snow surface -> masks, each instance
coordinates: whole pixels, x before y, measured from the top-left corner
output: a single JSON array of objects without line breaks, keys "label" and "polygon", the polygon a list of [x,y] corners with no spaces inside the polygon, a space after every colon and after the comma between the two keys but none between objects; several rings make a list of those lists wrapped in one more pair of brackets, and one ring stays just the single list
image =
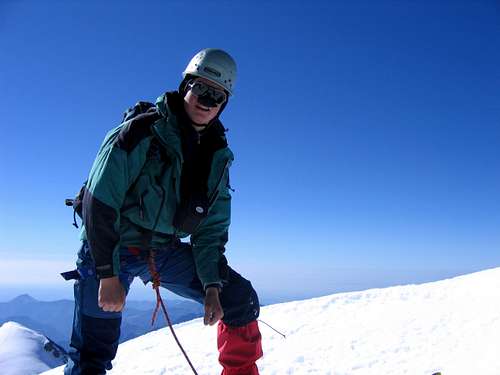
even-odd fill
[{"label": "snow surface", "polygon": [[[262,308],[261,319],[286,334],[286,340],[264,325],[260,324],[263,340],[264,357],[258,363],[261,375],[306,374],[337,375],[400,375],[404,374],[429,375],[439,372],[443,375],[500,375],[500,267],[447,280],[417,285],[410,285],[338,294],[306,300],[273,305]],[[167,328],[128,341],[120,345],[111,374],[129,375],[146,374],[175,374],[184,375],[192,373]],[[199,374],[220,374],[216,346],[216,327],[204,327],[200,318],[174,326],[177,334]],[[62,367],[44,373],[50,375],[62,374]]]},{"label": "snow surface", "polygon": [[15,322],[6,322],[0,328],[0,373],[3,375],[27,375],[38,374],[54,367],[59,366],[63,363],[61,357],[57,358],[49,351],[44,350],[44,346],[50,341],[46,337]]}]

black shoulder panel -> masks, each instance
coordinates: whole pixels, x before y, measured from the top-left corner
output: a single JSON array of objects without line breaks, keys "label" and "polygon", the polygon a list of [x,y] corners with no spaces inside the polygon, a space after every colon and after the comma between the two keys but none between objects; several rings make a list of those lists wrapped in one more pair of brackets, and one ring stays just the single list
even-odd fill
[{"label": "black shoulder panel", "polygon": [[120,238],[119,234],[113,229],[117,219],[117,212],[111,207],[95,198],[89,190],[85,188],[82,205],[83,209],[83,215],[82,215],[88,242],[91,250],[92,255],[96,265],[96,270],[99,277],[109,277],[114,275],[113,264],[113,251]]},{"label": "black shoulder panel", "polygon": [[151,135],[151,125],[163,116],[154,108],[145,113],[137,115],[136,117],[124,124],[116,140],[116,144],[119,148],[124,150],[128,153],[132,151],[143,139]]},{"label": "black shoulder panel", "polygon": [[129,108],[125,111],[123,115],[122,122],[124,122],[134,118],[140,114],[142,114],[155,109],[155,105],[151,102],[139,101],[134,106]]}]

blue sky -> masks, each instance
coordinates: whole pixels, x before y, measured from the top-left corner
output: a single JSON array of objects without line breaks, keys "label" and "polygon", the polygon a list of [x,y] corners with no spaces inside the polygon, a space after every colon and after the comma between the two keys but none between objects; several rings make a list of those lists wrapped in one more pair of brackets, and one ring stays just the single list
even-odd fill
[{"label": "blue sky", "polygon": [[377,286],[432,280],[500,265],[500,156],[500,9],[497,1],[472,1],[357,1],[301,2],[255,1],[153,2],[99,1],[3,1],[0,5],[0,112],[3,136],[0,141],[0,265],[0,295],[19,289],[59,290],[52,295],[69,294],[71,287],[58,279],[57,272],[72,267],[78,246],[77,231],[71,226],[72,212],[63,205],[64,198],[73,196],[85,179],[104,134],[119,123],[123,110],[140,100],[152,101],[163,92],[177,88],[188,60],[203,47],[223,48],[235,57],[240,71],[234,95],[222,117],[235,158],[231,173],[233,193],[233,216],[227,255],[232,266],[248,277],[267,299],[296,298]]}]

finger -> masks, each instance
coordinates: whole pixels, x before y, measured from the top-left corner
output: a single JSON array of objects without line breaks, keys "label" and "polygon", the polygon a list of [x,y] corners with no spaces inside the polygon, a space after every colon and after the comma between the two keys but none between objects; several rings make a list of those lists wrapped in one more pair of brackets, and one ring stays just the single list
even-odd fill
[{"label": "finger", "polygon": [[222,320],[220,319],[224,318],[224,311],[221,310],[223,309],[218,309],[217,312],[217,320]]},{"label": "finger", "polygon": [[218,313],[212,312],[209,316],[209,322],[210,326],[212,326],[216,323],[217,323],[220,318],[220,314]]},{"label": "finger", "polygon": [[109,303],[107,304],[103,304],[103,308],[102,306],[103,311],[108,312],[115,312],[119,311],[118,306],[113,304],[109,304]]},{"label": "finger", "polygon": [[224,313],[222,309],[220,309],[217,311],[217,315],[216,318],[214,322],[214,324],[221,320],[222,320],[223,316],[224,318]]},{"label": "finger", "polygon": [[207,325],[208,325],[210,320],[210,316],[213,311],[213,309],[210,303],[207,303],[207,301],[205,301],[204,308],[204,324]]},{"label": "finger", "polygon": [[209,310],[207,310],[205,314],[205,318],[206,322],[205,325],[212,325],[214,324],[214,320],[216,316],[215,311],[211,309]]}]

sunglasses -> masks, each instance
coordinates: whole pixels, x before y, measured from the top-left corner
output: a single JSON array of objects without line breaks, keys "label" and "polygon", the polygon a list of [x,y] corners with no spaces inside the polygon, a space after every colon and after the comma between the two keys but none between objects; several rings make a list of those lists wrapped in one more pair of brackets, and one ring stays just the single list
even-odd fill
[{"label": "sunglasses", "polygon": [[201,81],[194,81],[188,85],[188,89],[192,91],[193,94],[197,96],[200,103],[209,107],[214,107],[225,102],[227,98],[226,93],[222,90],[220,90],[208,85]]}]

